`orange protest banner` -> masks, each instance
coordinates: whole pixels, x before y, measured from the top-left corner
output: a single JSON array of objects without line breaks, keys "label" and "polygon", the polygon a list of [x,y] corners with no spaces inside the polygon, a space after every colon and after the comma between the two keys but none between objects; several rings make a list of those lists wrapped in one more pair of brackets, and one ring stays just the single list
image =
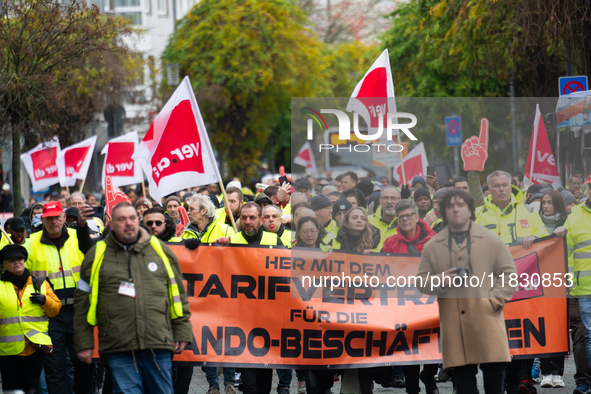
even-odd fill
[{"label": "orange protest banner", "polygon": [[[179,259],[191,307],[194,341],[181,355],[175,355],[175,361],[197,364],[272,367],[300,366],[346,368],[441,361],[441,337],[436,297],[419,294],[412,282],[420,260],[418,256],[378,254],[367,256],[357,253],[322,252],[308,249],[291,251],[282,247],[229,246],[201,246],[194,252],[182,246],[169,244]],[[517,287],[514,297],[504,310],[511,353],[517,357],[541,354],[565,354],[568,350],[568,324],[566,292],[566,249],[563,239],[551,237],[537,241],[528,251],[521,246],[509,246],[515,260],[518,274],[514,277],[503,278],[507,286]],[[498,280],[492,274],[480,280]],[[343,278],[344,283],[336,283],[336,277]]]}]

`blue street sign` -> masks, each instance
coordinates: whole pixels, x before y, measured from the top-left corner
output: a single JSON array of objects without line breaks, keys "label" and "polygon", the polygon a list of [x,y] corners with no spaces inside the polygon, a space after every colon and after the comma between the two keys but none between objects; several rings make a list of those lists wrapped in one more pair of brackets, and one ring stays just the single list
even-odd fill
[{"label": "blue street sign", "polygon": [[445,117],[446,131],[446,142],[447,146],[461,146],[462,142],[461,117]]},{"label": "blue street sign", "polygon": [[587,76],[575,76],[571,77],[559,77],[559,96],[562,96],[581,91],[587,91],[588,84],[587,83]]}]

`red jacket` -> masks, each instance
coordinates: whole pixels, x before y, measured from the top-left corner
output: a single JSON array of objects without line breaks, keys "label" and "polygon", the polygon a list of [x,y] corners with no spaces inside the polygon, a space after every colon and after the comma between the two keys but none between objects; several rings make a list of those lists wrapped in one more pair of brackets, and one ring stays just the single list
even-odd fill
[{"label": "red jacket", "polygon": [[415,249],[420,253],[422,253],[425,244],[431,239],[437,235],[423,219],[419,219],[417,226],[417,230],[414,237],[410,239],[400,232],[398,228],[398,233],[386,239],[384,243],[383,252],[390,253],[412,253]]}]

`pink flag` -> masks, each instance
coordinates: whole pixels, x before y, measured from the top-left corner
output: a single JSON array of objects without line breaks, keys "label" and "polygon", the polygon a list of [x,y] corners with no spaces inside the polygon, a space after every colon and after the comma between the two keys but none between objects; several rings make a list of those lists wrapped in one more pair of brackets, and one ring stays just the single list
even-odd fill
[{"label": "pink flag", "polygon": [[74,186],[77,179],[84,180],[86,177],[94,151],[97,138],[98,137],[94,136],[85,140],[61,150],[57,158],[58,173],[61,186]]},{"label": "pink flag", "polygon": [[139,145],[137,152],[133,157],[140,163],[149,181],[149,194],[158,201],[163,196],[186,188],[205,185],[219,182],[221,178],[203,120],[188,77],[185,77],[172,96],[162,110]]},{"label": "pink flag", "polygon": [[59,182],[58,169],[56,162],[60,149],[60,145],[56,136],[54,139],[48,142],[41,143],[31,150],[21,155],[21,160],[29,175],[32,185],[33,191],[36,192]]},{"label": "pink flag", "polygon": [[136,150],[138,145],[138,137],[137,130],[110,140],[101,151],[101,155],[106,155],[103,167],[102,185],[105,189],[105,176],[112,176],[112,185],[116,187],[133,184],[142,183],[144,179],[140,166],[136,164],[135,160],[132,157]]},{"label": "pink flag", "polygon": [[[410,151],[403,159],[407,184],[411,186],[411,184],[413,177],[418,176],[424,177],[426,173],[428,162],[423,142],[421,142]],[[397,166],[394,170],[393,176],[396,181],[402,184],[402,175],[401,166]]]},{"label": "pink flag", "polygon": [[539,109],[539,105],[537,105],[531,140],[526,167],[524,179],[524,187],[527,188],[532,184],[551,183],[554,189],[561,185],[559,173],[557,168],[543,120]]},{"label": "pink flag", "polygon": [[313,153],[310,142],[308,141],[302,146],[296,156],[292,161],[296,164],[302,166],[306,168],[306,173],[314,174],[318,174],[318,171]]}]

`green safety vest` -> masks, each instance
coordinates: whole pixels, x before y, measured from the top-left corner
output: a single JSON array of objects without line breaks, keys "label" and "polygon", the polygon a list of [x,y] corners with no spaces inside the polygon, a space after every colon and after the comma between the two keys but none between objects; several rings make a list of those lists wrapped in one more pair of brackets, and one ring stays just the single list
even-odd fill
[{"label": "green safety vest", "polygon": [[215,218],[209,225],[205,231],[201,234],[193,230],[187,228],[184,231],[181,238],[184,239],[200,239],[202,243],[211,243],[215,242],[218,238],[230,236],[235,234],[234,229],[230,226],[222,222],[218,222]]},{"label": "green safety vest", "polygon": [[29,258],[26,262],[26,266],[34,277],[47,277],[51,281],[54,290],[59,290],[67,288],[77,288],[77,283],[80,276],[80,270],[84,255],[79,249],[78,238],[77,240],[76,230],[67,228],[69,237],[59,250],[54,244],[49,245],[40,242],[44,231],[40,231],[31,235],[29,241],[24,246],[27,250]]},{"label": "green safety vest", "polygon": [[386,239],[392,236],[397,234],[397,217],[391,222],[389,223],[383,220],[382,215],[382,206],[380,206],[374,214],[368,216],[368,222],[380,230],[380,244],[383,245]]},{"label": "green safety vest", "polygon": [[[169,298],[171,307],[170,309],[171,319],[175,319],[183,316],[183,308],[177,282],[169,260],[162,248],[160,241],[155,236],[151,236],[150,240],[150,244],[154,249],[163,262],[167,272],[169,281],[168,286]],[[91,270],[90,284],[91,290],[89,296],[90,304],[87,316],[87,321],[91,326],[96,326],[96,312],[98,303],[99,281],[99,273],[103,260],[107,245],[105,241],[99,241],[96,245],[94,260]]]},{"label": "green safety vest", "polygon": [[566,240],[568,251],[568,266],[569,272],[573,274],[574,287],[570,291],[572,296],[587,296],[591,295],[591,209],[584,205],[579,206],[575,206],[564,225],[567,230]]},{"label": "green safety vest", "polygon": [[484,205],[476,208],[475,213],[476,218],[475,222],[487,228],[500,236],[505,244],[522,242],[524,237],[528,236],[543,237],[549,235],[540,216],[534,212],[530,212],[522,201],[522,194],[520,193],[517,197],[511,193],[511,202],[502,210],[496,205],[492,203],[492,198],[490,195],[484,198]]},{"label": "green safety vest", "polygon": [[[51,339],[48,334],[48,323],[49,319],[40,305],[32,303],[29,298],[36,291],[33,285],[27,285],[19,302],[15,289],[12,283],[7,281],[0,281],[0,356],[7,356],[20,354],[24,350],[25,344],[25,335],[33,344],[52,346]],[[40,291],[43,295],[46,295],[46,285],[43,281]]]},{"label": "green safety vest", "polygon": [[[278,244],[278,239],[277,234],[264,231],[263,232],[261,240],[260,245],[274,246]],[[248,244],[247,239],[242,235],[242,231],[238,233],[233,235],[230,238],[231,244]]]}]

